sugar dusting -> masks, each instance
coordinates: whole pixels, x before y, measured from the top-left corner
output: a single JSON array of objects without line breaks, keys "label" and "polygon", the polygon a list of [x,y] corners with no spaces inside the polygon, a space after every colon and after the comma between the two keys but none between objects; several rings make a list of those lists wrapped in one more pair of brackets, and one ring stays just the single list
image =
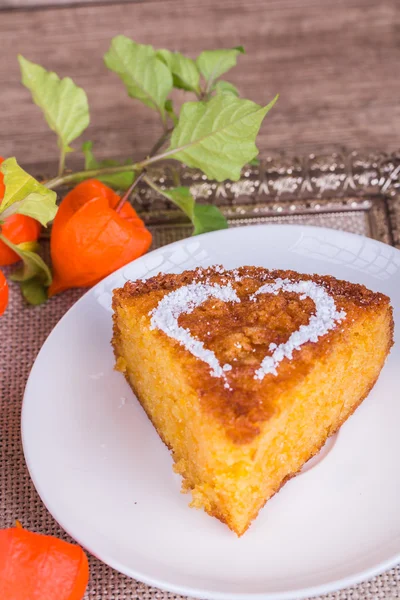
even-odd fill
[{"label": "sugar dusting", "polygon": [[[225,379],[224,387],[230,389],[225,374],[233,369],[229,363],[221,366],[214,352],[206,348],[202,342],[194,338],[190,331],[178,325],[178,319],[181,314],[189,314],[208,299],[213,298],[226,302],[241,302],[230,282],[223,285],[211,284],[207,282],[195,282],[179,288],[165,295],[158,304],[149,314],[151,318],[150,328],[160,330],[170,337],[176,340],[197,358],[209,365],[211,375]],[[265,356],[255,374],[254,379],[262,380],[267,374],[277,375],[277,368],[284,358],[291,360],[293,356],[293,351],[300,349],[302,345],[308,342],[317,342],[319,338],[325,335],[346,317],[346,313],[337,309],[333,298],[322,285],[317,284],[310,280],[296,282],[278,278],[275,282],[262,285],[249,299],[255,303],[259,294],[272,294],[277,295],[280,291],[297,293],[302,301],[308,297],[315,303],[315,313],[311,315],[308,325],[301,325],[298,330],[292,333],[287,342],[280,344],[270,343],[269,348],[270,356]],[[240,281],[240,274],[236,270],[232,272],[234,281]],[[241,344],[237,342],[235,346],[241,349]]]},{"label": "sugar dusting", "polygon": [[195,356],[210,366],[212,376],[225,378],[225,371],[232,369],[230,365],[221,366],[214,352],[206,348],[202,342],[194,338],[189,331],[178,324],[178,317],[184,313],[189,314],[208,299],[213,298],[226,302],[241,302],[231,284],[221,286],[217,284],[212,285],[201,283],[193,283],[171,292],[162,298],[156,307],[149,314],[151,318],[151,329],[159,329],[182,345]]},{"label": "sugar dusting", "polygon": [[266,356],[263,360],[260,367],[256,372],[255,378],[261,380],[268,374],[277,375],[277,367],[284,358],[292,359],[294,350],[299,350],[304,343],[311,342],[317,342],[319,337],[323,336],[336,326],[336,324],[344,319],[347,314],[343,311],[338,312],[333,298],[328,294],[324,287],[308,280],[293,283],[289,280],[276,279],[275,283],[263,285],[251,296],[251,300],[256,301],[258,295],[266,293],[277,295],[280,290],[299,294],[301,299],[310,298],[315,303],[315,314],[311,315],[309,323],[305,325],[301,325],[298,330],[292,333],[287,342],[278,345],[271,343],[268,349],[273,352],[271,356]]}]

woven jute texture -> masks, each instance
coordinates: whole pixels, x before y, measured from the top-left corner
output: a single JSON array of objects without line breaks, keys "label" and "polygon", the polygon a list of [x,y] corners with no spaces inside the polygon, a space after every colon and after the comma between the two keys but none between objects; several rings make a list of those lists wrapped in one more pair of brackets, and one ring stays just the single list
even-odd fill
[{"label": "woven jute texture", "polygon": [[[27,529],[69,539],[44,507],[32,483],[26,467],[21,444],[20,425],[21,406],[25,385],[34,360],[46,338],[62,316],[82,294],[82,290],[72,290],[54,298],[41,307],[31,308],[25,306],[16,287],[12,286],[9,308],[0,321],[0,338],[1,342],[0,371],[0,528],[12,526],[18,518]],[[91,577],[85,600],[171,600],[179,596],[152,588],[119,574],[95,558],[90,557]],[[330,594],[324,597],[333,600],[368,600],[400,598],[400,566],[369,581],[349,589]],[[344,213],[311,215],[286,218],[272,217],[272,221],[298,222],[337,228],[361,234],[369,234],[368,223],[363,213]],[[153,228],[155,248],[188,235],[188,228],[169,225]]]}]

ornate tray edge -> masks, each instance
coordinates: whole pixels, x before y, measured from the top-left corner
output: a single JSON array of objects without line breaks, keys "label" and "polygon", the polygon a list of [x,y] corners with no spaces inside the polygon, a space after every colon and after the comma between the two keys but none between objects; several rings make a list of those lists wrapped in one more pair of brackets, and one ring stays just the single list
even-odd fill
[{"label": "ornate tray edge", "polygon": [[[247,166],[238,182],[226,181],[221,183],[209,180],[199,171],[185,167],[176,168],[175,164],[168,164],[163,168],[153,168],[151,173],[161,188],[168,189],[175,186],[177,180],[183,185],[189,186],[194,197],[200,202],[210,202],[219,206],[229,220],[281,215],[352,211],[367,211],[373,237],[400,247],[400,151],[392,153],[376,152],[344,152],[318,156],[313,154],[299,158],[282,155],[263,158],[258,166]],[[132,202],[147,224],[185,223],[181,216],[168,201],[152,190],[143,186],[139,186]]]}]

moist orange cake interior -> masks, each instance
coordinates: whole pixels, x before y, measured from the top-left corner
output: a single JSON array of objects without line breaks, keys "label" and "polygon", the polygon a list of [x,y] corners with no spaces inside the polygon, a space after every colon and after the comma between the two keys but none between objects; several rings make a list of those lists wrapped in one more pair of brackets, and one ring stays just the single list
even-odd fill
[{"label": "moist orange cake interior", "polygon": [[268,499],[314,455],[353,412],[375,384],[392,343],[393,323],[389,298],[364,287],[327,277],[302,275],[291,271],[269,271],[263,268],[245,267],[232,271],[214,267],[171,275],[159,275],[145,281],[130,282],[113,293],[114,327],[113,345],[117,363],[164,442],[172,452],[176,470],[183,477],[183,490],[192,493],[192,505],[225,522],[237,535],[242,535]]}]

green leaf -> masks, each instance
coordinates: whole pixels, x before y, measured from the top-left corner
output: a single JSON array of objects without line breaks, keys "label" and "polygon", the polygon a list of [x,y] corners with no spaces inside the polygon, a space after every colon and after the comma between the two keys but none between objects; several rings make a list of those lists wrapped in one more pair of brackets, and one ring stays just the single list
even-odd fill
[{"label": "green leaf", "polygon": [[0,171],[4,174],[5,194],[3,200],[0,205],[0,214],[5,218],[12,214],[17,213],[29,216],[39,221],[42,225],[46,226],[48,222],[53,220],[57,211],[56,201],[57,197],[55,192],[47,188],[22,169],[18,164],[15,158],[7,158],[0,167]]},{"label": "green leaf", "polygon": [[207,232],[219,230],[228,228],[228,224],[225,217],[215,205],[207,204],[198,204],[196,203],[194,207],[194,215],[193,219],[194,229],[193,235],[195,235]]},{"label": "green leaf", "polygon": [[191,221],[193,222],[195,201],[188,187],[182,186],[167,190],[157,190],[169,199],[177,206],[188,216]]},{"label": "green leaf", "polygon": [[193,235],[227,228],[228,224],[225,217],[216,206],[208,204],[197,204],[194,199],[188,187],[179,187],[169,190],[162,190],[157,188],[159,192],[169,199],[186,214],[194,225]]},{"label": "green leaf", "polygon": [[219,94],[207,102],[190,102],[183,104],[178,125],[173,132],[169,149],[169,156],[178,160],[193,168],[199,168],[211,179],[222,181],[228,178],[236,182],[239,178],[243,167],[259,153],[255,143],[257,133],[265,116],[275,103],[277,97],[264,108],[248,100],[239,99],[227,94]]},{"label": "green leaf", "polygon": [[48,297],[46,289],[36,278],[34,278],[27,281],[20,282],[20,285],[23,296],[28,303],[32,305],[39,305],[44,303],[47,301]]},{"label": "green leaf", "polygon": [[217,91],[217,93],[224,93],[232,95],[236,97],[240,95],[238,90],[234,85],[229,82],[222,80],[218,80],[213,87],[213,89]]},{"label": "green leaf", "polygon": [[9,277],[20,284],[23,295],[30,304],[41,304],[47,300],[47,293],[45,288],[51,284],[52,280],[52,276],[49,268],[36,251],[40,246],[35,242],[29,242],[16,245],[11,242],[4,236],[0,233],[0,240],[4,243],[15,252],[16,252],[22,261],[22,266],[17,268]]},{"label": "green leaf", "polygon": [[200,93],[200,74],[195,61],[185,56],[178,52],[171,52],[167,50],[159,50],[157,53],[158,58],[168,67],[172,74],[173,78],[173,84],[175,88],[182,89],[188,91],[192,91],[196,93]]},{"label": "green leaf", "polygon": [[[128,160],[123,163],[110,159],[108,159],[98,162],[94,156],[92,150],[93,146],[93,142],[87,141],[82,144],[82,149],[85,159],[85,169],[88,170],[106,167],[123,166],[123,165],[132,164],[132,161]],[[114,174],[98,175],[97,179],[117,190],[125,190],[129,188],[133,182],[134,178],[134,171],[130,172],[125,172]]]},{"label": "green leaf", "polygon": [[251,166],[256,166],[256,167],[260,165],[260,160],[257,158],[255,158],[248,162],[250,163],[247,163]]},{"label": "green leaf", "polygon": [[129,96],[139,100],[149,107],[160,112],[161,116],[165,120],[165,102],[173,86],[172,75],[167,66],[159,60],[153,46],[138,44],[123,35],[113,37],[110,48],[104,57],[105,64],[111,70],[118,74],[126,86]]},{"label": "green leaf", "polygon": [[26,241],[28,242],[23,242],[19,244],[18,243],[18,248],[20,251],[24,251],[39,252],[40,248],[40,244],[36,241]]},{"label": "green leaf", "polygon": [[49,286],[52,281],[52,276],[49,268],[43,260],[37,253],[30,250],[25,250],[19,246],[7,244],[18,254],[23,262],[22,266],[15,270],[10,277],[14,281],[25,282],[35,277],[42,285]]},{"label": "green leaf", "polygon": [[201,73],[206,80],[208,89],[210,89],[214,81],[229,70],[236,65],[238,55],[244,52],[243,46],[230,49],[212,50],[202,52],[197,59],[197,65]]},{"label": "green leaf", "polygon": [[175,112],[173,107],[173,103],[171,99],[167,99],[165,103],[165,108],[166,114],[170,117],[175,127],[177,124],[179,119]]},{"label": "green leaf", "polygon": [[22,75],[22,83],[31,91],[33,100],[42,110],[49,127],[57,134],[59,147],[65,152],[71,151],[69,144],[85,130],[89,123],[89,110],[87,98],[85,91],[79,87],[69,78],[60,79],[56,73],[47,71],[42,67],[30,61],[19,54],[18,58]]}]

